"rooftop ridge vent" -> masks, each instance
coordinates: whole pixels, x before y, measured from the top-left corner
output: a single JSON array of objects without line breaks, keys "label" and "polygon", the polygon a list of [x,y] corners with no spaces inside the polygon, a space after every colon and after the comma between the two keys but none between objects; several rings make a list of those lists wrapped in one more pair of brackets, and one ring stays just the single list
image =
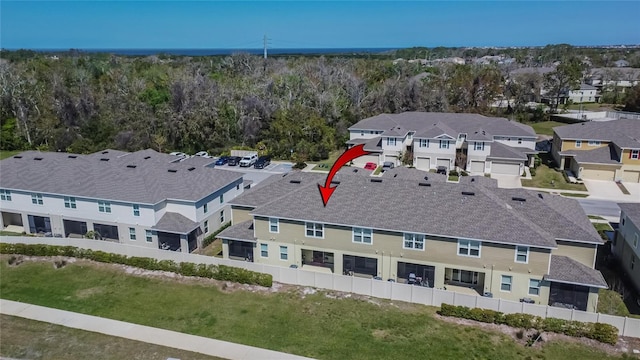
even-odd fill
[{"label": "rooftop ridge vent", "polygon": [[100,161],[105,161],[105,162],[110,160],[107,158],[101,158]]},{"label": "rooftop ridge vent", "polygon": [[107,154],[110,152],[108,151],[105,151],[101,152],[101,154]]},{"label": "rooftop ridge vent", "polygon": [[175,169],[168,169],[168,172],[172,173],[176,173],[178,171]]},{"label": "rooftop ridge vent", "polygon": [[520,197],[512,197],[511,199],[512,201],[516,201],[525,202],[526,200],[526,198]]},{"label": "rooftop ridge vent", "polygon": [[20,159],[23,157],[19,155],[15,155],[14,157],[13,155],[13,158]]},{"label": "rooftop ridge vent", "polygon": [[430,183],[422,182],[421,182],[417,185],[421,186],[430,187],[431,185]]},{"label": "rooftop ridge vent", "polygon": [[34,160],[39,161],[43,160],[43,158],[41,157],[35,157]]},{"label": "rooftop ridge vent", "polygon": [[77,155],[68,155],[68,158],[75,159],[77,158]]},{"label": "rooftop ridge vent", "polygon": [[375,183],[381,183],[384,181],[381,179],[370,179],[370,182]]},{"label": "rooftop ridge vent", "polygon": [[149,159],[152,157],[150,156],[145,156],[144,159]]},{"label": "rooftop ridge vent", "polygon": [[466,191],[462,191],[461,193],[462,195],[471,196],[475,196],[475,192]]},{"label": "rooftop ridge vent", "polygon": [[135,168],[138,166],[134,165],[128,165],[125,167],[130,168]]},{"label": "rooftop ridge vent", "polygon": [[339,184],[342,183],[338,180],[333,180],[332,179],[331,184]]},{"label": "rooftop ridge vent", "polygon": [[192,171],[196,169],[195,167],[192,167],[188,168],[188,171]]},{"label": "rooftop ridge vent", "polygon": [[289,183],[295,184],[299,184],[302,182],[299,180],[290,180]]}]

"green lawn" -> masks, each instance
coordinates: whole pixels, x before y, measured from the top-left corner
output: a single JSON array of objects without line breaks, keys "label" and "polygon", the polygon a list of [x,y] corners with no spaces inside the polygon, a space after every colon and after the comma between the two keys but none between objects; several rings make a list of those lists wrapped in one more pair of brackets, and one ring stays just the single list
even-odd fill
[{"label": "green lawn", "polygon": [[543,122],[530,123],[526,124],[529,125],[533,128],[536,133],[536,134],[543,135],[553,135],[553,131],[552,128],[558,126],[563,126],[568,124],[554,121],[545,121]]},{"label": "green lawn", "polygon": [[545,188],[563,190],[570,190],[587,191],[586,187],[582,184],[572,184],[567,182],[564,178],[562,173],[543,164],[536,168],[536,175],[531,180],[527,179],[522,179],[521,182],[523,187],[530,187]]},{"label": "green lawn", "polygon": [[572,193],[565,192],[561,192],[560,195],[571,197],[584,198],[588,197],[590,195],[586,194]]},{"label": "green lawn", "polygon": [[333,165],[337,159],[343,152],[341,151],[336,150],[331,152],[328,159],[317,163],[314,167],[313,170],[327,171],[328,172]]},{"label": "green lawn", "polygon": [[606,359],[615,358],[580,343],[556,341],[544,344],[542,348],[525,347],[506,335],[490,330],[444,322],[434,317],[436,308],[377,299],[364,300],[351,298],[339,299],[328,297],[326,291],[303,295],[295,290],[262,293],[243,290],[222,291],[207,281],[190,281],[170,279],[154,279],[127,275],[119,268],[109,265],[78,261],[56,270],[50,262],[24,262],[17,266],[8,266],[7,255],[0,257],[0,296],[4,298],[147,325],[322,359],[568,359]]},{"label": "green lawn", "polygon": [[16,151],[12,151],[0,150],[0,160],[13,156],[21,152],[23,152],[22,150]]},{"label": "green lawn", "polygon": [[594,103],[583,103],[582,105],[578,103],[579,104],[572,104],[567,107],[567,109],[572,110],[579,110],[581,109],[587,111],[602,111],[614,109],[614,110],[621,107],[621,105],[612,104]]},{"label": "green lawn", "polygon": [[220,358],[131,340],[31,320],[12,316],[0,315],[0,355],[4,357],[26,359],[56,359],[79,360],[90,359],[94,360],[121,359],[154,360],[171,358],[201,360],[223,360]]}]

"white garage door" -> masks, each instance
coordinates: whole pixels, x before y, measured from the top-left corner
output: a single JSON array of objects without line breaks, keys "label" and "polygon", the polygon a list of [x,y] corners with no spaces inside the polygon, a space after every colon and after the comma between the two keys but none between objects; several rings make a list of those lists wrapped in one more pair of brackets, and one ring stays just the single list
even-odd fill
[{"label": "white garage door", "polygon": [[491,172],[495,174],[521,175],[520,174],[520,168],[519,164],[510,163],[496,162],[492,162],[492,167]]},{"label": "white garage door", "polygon": [[398,158],[397,156],[389,155],[385,155],[385,162],[392,162],[395,164],[393,165],[398,165]]},{"label": "white garage door", "polygon": [[437,166],[443,166],[449,169],[450,162],[449,159],[437,159]]},{"label": "white garage door", "polygon": [[485,165],[484,161],[471,161],[470,170],[470,171],[475,172],[484,172]]},{"label": "white garage door", "polygon": [[580,179],[584,179],[605,180],[610,181],[614,180],[615,175],[615,171],[604,170],[598,169],[593,169],[583,168],[580,174]]},{"label": "white garage door", "polygon": [[418,157],[416,160],[416,168],[422,170],[429,170],[430,168],[430,158],[426,158]]},{"label": "white garage door", "polygon": [[623,182],[639,183],[640,181],[640,171],[624,171],[623,174]]},{"label": "white garage door", "polygon": [[372,162],[376,164],[380,163],[379,162],[379,158],[378,155],[364,155],[353,160],[354,165],[359,166],[363,166],[368,162]]}]

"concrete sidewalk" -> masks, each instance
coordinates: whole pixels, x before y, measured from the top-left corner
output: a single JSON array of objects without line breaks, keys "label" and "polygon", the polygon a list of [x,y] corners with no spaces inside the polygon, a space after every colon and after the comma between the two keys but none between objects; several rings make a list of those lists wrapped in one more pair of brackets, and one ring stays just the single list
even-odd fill
[{"label": "concrete sidewalk", "polygon": [[0,313],[64,326],[153,344],[168,347],[234,360],[250,360],[254,359],[277,360],[301,360],[309,358],[243,345],[192,335],[114,320],[40,306],[0,299]]}]

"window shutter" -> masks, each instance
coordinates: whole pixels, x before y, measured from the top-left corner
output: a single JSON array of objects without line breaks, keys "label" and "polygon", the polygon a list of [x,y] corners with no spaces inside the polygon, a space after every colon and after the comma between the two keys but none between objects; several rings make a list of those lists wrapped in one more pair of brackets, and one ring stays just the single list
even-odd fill
[{"label": "window shutter", "polygon": [[632,158],[633,150],[630,150],[629,155],[630,160]]}]

